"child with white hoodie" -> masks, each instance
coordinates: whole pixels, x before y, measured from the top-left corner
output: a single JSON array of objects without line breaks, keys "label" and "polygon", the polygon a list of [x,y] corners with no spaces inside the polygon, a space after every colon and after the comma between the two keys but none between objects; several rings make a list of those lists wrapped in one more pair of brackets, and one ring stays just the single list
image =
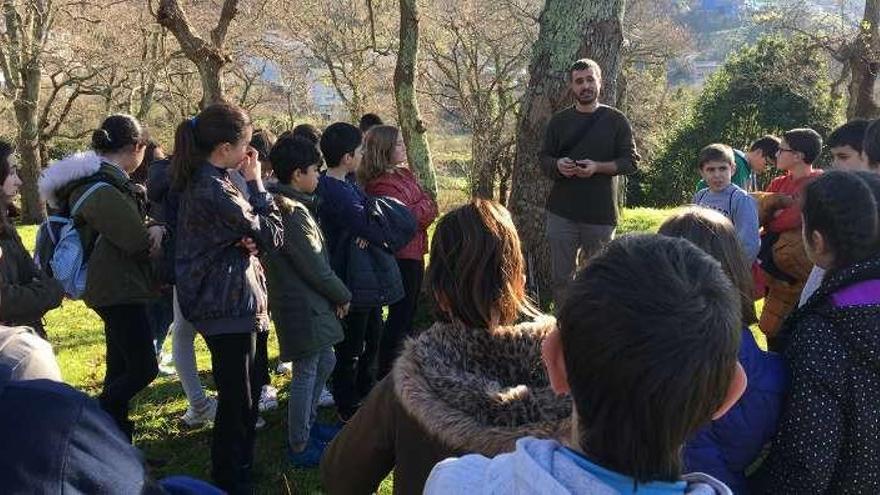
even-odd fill
[{"label": "child with white hoodie", "polygon": [[553,388],[559,394],[572,394],[571,437],[564,443],[527,437],[518,440],[515,451],[490,459],[478,454],[444,460],[433,469],[425,487],[426,494],[645,494],[727,495],[733,493],[722,483],[702,473],[682,474],[681,448],[687,438],[707,422],[724,414],[739,398],[747,385],[745,375],[737,360],[740,336],[741,311],[738,297],[718,262],[685,240],[650,235],[621,238],[611,243],[573,282],[559,313],[558,330],[547,337],[544,344],[544,359]]}]

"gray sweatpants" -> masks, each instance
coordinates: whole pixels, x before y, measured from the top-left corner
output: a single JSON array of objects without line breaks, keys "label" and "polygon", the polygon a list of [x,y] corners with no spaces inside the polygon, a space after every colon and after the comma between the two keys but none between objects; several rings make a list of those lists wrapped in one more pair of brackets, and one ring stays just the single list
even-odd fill
[{"label": "gray sweatpants", "polygon": [[573,278],[577,267],[585,262],[613,238],[616,227],[609,225],[599,225],[574,222],[547,211],[546,233],[551,253],[551,261],[554,291],[554,301],[557,308],[563,301],[565,290]]}]

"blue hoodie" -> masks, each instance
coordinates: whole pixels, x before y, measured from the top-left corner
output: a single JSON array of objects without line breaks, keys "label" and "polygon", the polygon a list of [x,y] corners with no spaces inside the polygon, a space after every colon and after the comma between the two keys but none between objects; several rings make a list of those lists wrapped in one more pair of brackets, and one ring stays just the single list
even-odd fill
[{"label": "blue hoodie", "polygon": [[[621,486],[636,487],[632,479],[597,466],[553,440],[540,440],[530,436],[517,441],[515,451],[490,459],[478,454],[448,459],[438,464],[432,471],[425,485],[424,495],[450,495],[527,494],[560,495],[576,494],[585,495],[619,495]],[[701,495],[732,495],[731,491],[722,483],[706,475],[697,473],[685,475],[679,483],[658,482],[638,485],[636,490],[628,493],[643,495],[676,494]]]}]

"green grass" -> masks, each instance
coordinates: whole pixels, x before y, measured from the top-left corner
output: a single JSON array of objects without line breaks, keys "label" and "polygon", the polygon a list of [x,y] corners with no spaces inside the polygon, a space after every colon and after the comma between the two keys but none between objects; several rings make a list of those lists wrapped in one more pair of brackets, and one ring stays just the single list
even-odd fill
[{"label": "green grass", "polygon": [[[168,465],[154,473],[157,478],[173,474],[185,474],[209,480],[210,440],[210,428],[187,429],[177,420],[185,412],[186,402],[178,380],[174,377],[160,377],[134,400],[132,417],[139,427],[135,442],[150,457],[168,460]],[[96,395],[100,390],[104,372],[104,339],[101,320],[80,301],[65,301],[62,307],[51,312],[46,317],[48,334],[56,352],[65,381],[91,395]],[[292,469],[287,464],[285,455],[286,429],[285,425],[288,378],[272,374],[273,385],[279,389],[280,408],[264,415],[268,426],[258,433],[256,471],[259,493],[321,493],[318,471]],[[670,210],[630,209],[623,212],[620,232],[656,231]],[[210,370],[210,357],[202,339],[198,337],[196,347],[199,370]],[[22,239],[29,248],[33,248],[36,229],[33,225],[19,228]],[[273,331],[269,349],[271,370],[277,365],[278,348]],[[380,493],[390,494],[393,482],[390,476],[382,484]],[[201,372],[202,381],[213,391],[209,372]],[[756,335],[763,343],[763,335],[756,331]]]}]

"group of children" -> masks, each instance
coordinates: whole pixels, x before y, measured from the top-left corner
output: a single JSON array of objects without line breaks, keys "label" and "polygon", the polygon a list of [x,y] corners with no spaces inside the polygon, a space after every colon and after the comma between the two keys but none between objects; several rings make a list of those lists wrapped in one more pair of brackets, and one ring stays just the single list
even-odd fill
[{"label": "group of children", "polygon": [[[48,168],[39,186],[52,208],[74,211],[89,258],[85,301],[105,322],[107,373],[99,404],[131,440],[128,401],[159,372],[146,310],[155,293],[151,269],[172,248],[176,309],[208,343],[218,395],[212,443],[212,479],[230,494],[252,492],[255,431],[270,318],[274,321],[282,359],[293,370],[288,407],[288,455],[294,466],[320,466],[323,485],[330,493],[371,493],[393,469],[395,493],[874,493],[880,491],[878,339],[880,318],[880,123],[850,122],[829,136],[834,171],[822,173],[812,167],[823,148],[821,136],[807,128],[759,139],[746,154],[717,143],[702,150],[698,164],[704,183],[692,206],[669,217],[657,233],[616,239],[588,263],[570,286],[554,318],[540,314],[527,298],[520,241],[509,212],[496,203],[477,199],[444,215],[435,228],[427,273],[422,260],[428,248],[427,229],[439,212],[406,165],[406,148],[398,129],[380,124],[364,133],[347,122],[283,135],[259,157],[249,116],[231,104],[216,104],[179,124],[168,169],[171,193],[162,200],[166,222],[148,216],[145,195],[130,179],[146,153],[146,134],[134,117],[110,116],[93,137],[94,154],[79,155]],[[3,245],[0,322],[29,325],[61,300],[61,289],[44,273],[14,274],[4,263],[20,241]],[[408,340],[423,276],[439,321]],[[315,423],[318,398],[329,379],[343,428]],[[19,185],[10,152],[0,146],[0,170],[6,204]],[[771,160],[785,173],[758,192],[758,175]],[[776,353],[760,349],[749,326],[758,322]],[[29,296],[42,302],[26,315],[9,315]],[[765,307],[758,320],[754,300],[764,297]]]}]

